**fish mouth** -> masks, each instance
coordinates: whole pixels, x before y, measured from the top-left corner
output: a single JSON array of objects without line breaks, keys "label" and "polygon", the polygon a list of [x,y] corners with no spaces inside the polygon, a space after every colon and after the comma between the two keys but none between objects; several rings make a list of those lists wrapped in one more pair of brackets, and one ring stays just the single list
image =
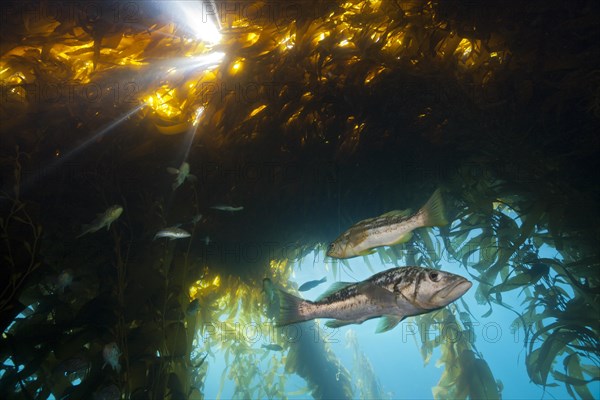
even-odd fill
[{"label": "fish mouth", "polygon": [[443,289],[438,293],[438,297],[444,299],[448,299],[451,301],[456,300],[469,290],[472,286],[472,282],[471,282],[466,279],[462,278],[455,283]]}]

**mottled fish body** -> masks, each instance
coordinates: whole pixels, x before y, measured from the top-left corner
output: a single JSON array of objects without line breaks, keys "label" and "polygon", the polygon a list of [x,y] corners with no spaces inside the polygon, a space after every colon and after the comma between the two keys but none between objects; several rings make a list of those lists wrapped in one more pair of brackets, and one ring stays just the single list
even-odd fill
[{"label": "mottled fish body", "polygon": [[[392,329],[405,317],[423,314],[443,307],[458,299],[472,286],[471,282],[461,276],[438,270],[419,267],[399,267],[380,272],[361,282],[354,283],[344,282],[337,282],[316,301],[304,300],[278,289],[279,314],[277,325],[285,325],[317,318],[334,318],[325,325],[331,327],[338,327],[350,324],[359,324],[369,319],[382,317],[376,332],[382,332]],[[274,287],[269,279],[265,279],[264,284],[267,294],[274,293]]]},{"label": "mottled fish body", "polygon": [[104,213],[98,215],[91,223],[87,225],[83,225],[81,234],[77,236],[78,238],[88,233],[95,232],[105,227],[108,230],[113,222],[122,214],[123,210],[122,206],[118,205],[113,205],[107,209]]},{"label": "mottled fish body", "polygon": [[378,217],[362,220],[351,227],[339,236],[328,248],[327,255],[334,258],[349,258],[372,253],[374,248],[393,245],[406,242],[412,237],[412,231],[420,227],[443,226],[448,223],[445,217],[443,204],[439,188],[432,195],[425,205],[417,212],[412,214],[410,210],[397,210],[386,213]]},{"label": "mottled fish body", "polygon": [[310,290],[327,281],[326,277],[321,278],[323,279],[309,281],[301,285],[297,290],[301,292]]},{"label": "mottled fish body", "polygon": [[177,227],[170,227],[159,231],[155,235],[153,240],[160,238],[167,238],[171,240],[176,239],[180,239],[189,237],[192,235],[184,229]]},{"label": "mottled fish body", "polygon": [[210,208],[222,211],[226,211],[233,212],[241,211],[245,208],[242,206],[237,207],[226,205],[215,205],[217,206],[213,206]]},{"label": "mottled fish body", "polygon": [[194,181],[196,178],[194,175],[190,174],[190,165],[185,160],[179,168],[168,167],[167,170],[170,173],[176,175],[175,181],[172,185],[172,189],[175,190],[184,183],[186,179]]}]

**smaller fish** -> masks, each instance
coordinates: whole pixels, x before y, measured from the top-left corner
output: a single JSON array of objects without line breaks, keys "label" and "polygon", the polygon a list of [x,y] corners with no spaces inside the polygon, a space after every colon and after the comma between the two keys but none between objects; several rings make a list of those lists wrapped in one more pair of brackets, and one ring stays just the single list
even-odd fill
[{"label": "smaller fish", "polygon": [[204,242],[207,247],[211,242],[211,240],[209,236],[207,236],[204,238]]},{"label": "smaller fish", "polygon": [[267,349],[267,350],[276,351],[282,351],[283,349],[283,347],[277,344],[270,344],[266,345],[264,344],[260,347]]},{"label": "smaller fish", "polygon": [[71,286],[71,285],[73,281],[73,276],[69,271],[65,270],[58,275],[56,287],[59,293],[64,293],[65,289]]},{"label": "smaller fish", "polygon": [[323,279],[309,281],[303,284],[299,287],[298,291],[302,291],[301,292],[310,290],[327,281],[326,277],[321,278]]},{"label": "smaller fish", "polygon": [[210,208],[222,211],[226,211],[233,212],[241,211],[245,208],[242,206],[237,207],[226,205],[215,205],[217,206],[213,206]]},{"label": "smaller fish", "polygon": [[195,181],[196,177],[190,173],[190,165],[185,160],[178,169],[173,167],[168,167],[167,170],[170,173],[176,175],[175,181],[172,185],[172,189],[175,190],[184,183],[185,180]]},{"label": "smaller fish", "polygon": [[156,240],[158,238],[168,238],[169,240],[186,238],[191,236],[191,234],[185,230],[177,227],[171,227],[158,231],[152,240]]},{"label": "smaller fish", "polygon": [[83,225],[81,234],[76,237],[78,238],[88,233],[96,232],[104,227],[108,230],[110,226],[115,220],[119,218],[123,211],[122,206],[118,205],[113,205],[107,209],[104,213],[98,214],[96,218],[88,225]]},{"label": "smaller fish", "polygon": [[377,217],[362,220],[349,228],[331,243],[327,251],[327,256],[342,259],[367,255],[373,253],[377,247],[394,245],[407,242],[411,239],[413,230],[422,227],[445,226],[448,222],[444,214],[444,207],[439,188],[432,195],[425,205],[418,212],[413,213],[409,210],[397,210],[388,212]]},{"label": "smaller fish", "polygon": [[200,307],[200,303],[199,299],[194,299],[194,300],[190,302],[186,309],[186,314],[189,315],[193,315],[197,313]]},{"label": "smaller fish", "polygon": [[119,349],[115,341],[105,345],[103,349],[103,358],[105,362],[102,368],[104,368],[107,364],[111,366],[117,373],[120,373],[121,367],[119,362],[119,358],[121,354]]}]

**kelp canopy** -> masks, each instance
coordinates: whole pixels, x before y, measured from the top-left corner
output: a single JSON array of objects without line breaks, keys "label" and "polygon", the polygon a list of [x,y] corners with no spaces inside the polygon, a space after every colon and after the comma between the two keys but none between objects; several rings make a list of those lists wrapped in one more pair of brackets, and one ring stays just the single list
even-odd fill
[{"label": "kelp canopy", "polygon": [[[353,222],[405,205],[418,207],[437,186],[443,188],[452,224],[435,233],[424,231],[406,245],[378,250],[384,264],[439,266],[444,255],[461,264],[476,282],[478,301],[491,307],[505,307],[515,311],[515,326],[526,333],[526,364],[530,379],[541,387],[563,383],[573,397],[592,398],[587,384],[599,378],[599,196],[600,46],[600,5],[594,1],[307,1],[297,2],[18,2],[2,5],[0,76],[2,86],[0,139],[2,260],[0,397],[5,398],[119,398],[201,398],[212,341],[203,340],[205,354],[195,350],[216,321],[265,321],[260,281],[266,275],[290,289],[291,262],[322,247]],[[241,342],[224,345],[238,398],[282,397],[286,379],[280,368],[306,378],[313,397],[353,397],[349,374],[326,347],[316,349],[293,343],[287,356],[271,357],[266,375],[257,381],[259,354]],[[492,372],[471,341],[442,344],[443,376],[433,392],[437,398],[499,397]],[[115,203],[126,210],[109,231],[76,239],[80,225]],[[151,241],[157,230],[187,221],[202,213],[188,243]],[[469,310],[460,305],[420,318],[422,324],[453,323],[466,333],[470,328]],[[179,167],[186,158],[197,178],[174,191],[166,167]],[[121,371],[102,366],[105,345],[114,342],[120,350]],[[212,21],[220,33],[207,38],[194,32],[198,19]],[[519,288],[523,305],[503,302],[502,294]],[[226,213],[209,208],[217,204],[242,205],[244,212]],[[428,340],[421,349],[427,362],[436,343]],[[540,256],[542,249],[556,250],[556,258]],[[355,360],[369,365],[357,348]]]}]

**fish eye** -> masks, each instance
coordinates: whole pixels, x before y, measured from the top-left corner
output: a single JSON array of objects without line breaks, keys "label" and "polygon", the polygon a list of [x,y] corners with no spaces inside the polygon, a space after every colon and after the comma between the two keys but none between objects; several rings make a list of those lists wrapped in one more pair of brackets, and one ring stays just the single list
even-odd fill
[{"label": "fish eye", "polygon": [[438,282],[440,279],[440,274],[437,272],[430,272],[429,275],[430,280],[432,280],[434,282]]},{"label": "fish eye", "polygon": [[334,243],[330,243],[328,247],[330,250],[334,248]]}]

